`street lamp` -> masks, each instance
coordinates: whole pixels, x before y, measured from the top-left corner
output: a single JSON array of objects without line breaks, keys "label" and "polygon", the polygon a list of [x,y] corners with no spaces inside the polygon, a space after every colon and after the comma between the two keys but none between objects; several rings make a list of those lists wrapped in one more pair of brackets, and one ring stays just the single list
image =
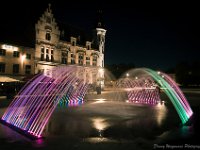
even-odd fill
[{"label": "street lamp", "polygon": [[126,77],[129,77],[129,73],[128,74],[127,72]]}]

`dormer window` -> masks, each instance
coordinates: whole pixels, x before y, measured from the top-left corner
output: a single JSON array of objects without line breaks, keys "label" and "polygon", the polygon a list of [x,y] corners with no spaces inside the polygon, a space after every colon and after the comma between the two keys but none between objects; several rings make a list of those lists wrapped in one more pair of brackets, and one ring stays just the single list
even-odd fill
[{"label": "dormer window", "polygon": [[72,37],[71,38],[71,42],[72,46],[76,46],[76,38]]},{"label": "dormer window", "polygon": [[50,41],[51,40],[51,36],[50,32],[46,32],[46,40]]},{"label": "dormer window", "polygon": [[91,48],[91,42],[87,41],[86,42],[86,46],[87,50],[90,50]]}]

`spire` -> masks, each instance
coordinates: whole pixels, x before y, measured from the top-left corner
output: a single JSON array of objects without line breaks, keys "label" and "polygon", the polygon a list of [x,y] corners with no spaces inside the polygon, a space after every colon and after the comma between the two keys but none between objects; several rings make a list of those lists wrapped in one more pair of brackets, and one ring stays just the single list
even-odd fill
[{"label": "spire", "polygon": [[102,10],[98,10],[97,13],[97,23],[96,21],[97,25],[96,23],[96,28],[105,28],[105,26],[103,20],[103,15]]},{"label": "spire", "polygon": [[48,5],[47,12],[51,13],[51,4],[49,3]]}]

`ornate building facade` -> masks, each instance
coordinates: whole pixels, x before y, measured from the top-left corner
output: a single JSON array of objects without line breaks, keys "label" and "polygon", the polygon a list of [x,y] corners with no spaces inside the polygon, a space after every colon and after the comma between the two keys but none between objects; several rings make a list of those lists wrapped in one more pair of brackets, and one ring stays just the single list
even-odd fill
[{"label": "ornate building facade", "polygon": [[[100,20],[98,21],[97,26],[94,32],[94,36],[91,38],[86,38],[77,32],[73,36],[73,33],[68,34],[69,28],[62,28],[56,21],[52,12],[50,4],[49,6],[39,19],[35,26],[35,32],[36,36],[35,43],[35,48],[23,48],[22,46],[14,46],[2,43],[1,45],[0,58],[0,75],[7,75],[15,73],[19,75],[33,74],[37,74],[42,72],[46,74],[53,68],[59,66],[70,65],[74,65],[78,67],[82,67],[84,71],[86,79],[91,83],[103,84],[103,80],[100,80],[105,77],[102,69],[104,66],[104,57],[105,37],[106,31],[103,27]],[[16,50],[12,50],[12,54],[5,55],[4,51],[10,51],[7,49],[11,49],[11,47],[16,47],[18,52],[15,52]],[[10,55],[13,55],[14,58],[10,59]],[[15,68],[19,68],[19,71],[15,71]],[[17,57],[15,57],[15,53],[18,53]],[[19,64],[18,67],[15,63]],[[30,62],[28,59],[30,56]],[[21,64],[23,59],[23,65]],[[7,48],[4,46],[7,45]],[[26,70],[30,70],[29,72]],[[26,59],[23,58],[26,57]]]},{"label": "ornate building facade", "polygon": [[[105,39],[106,29],[100,28],[100,24],[96,29],[96,35],[94,40],[94,38],[90,41],[86,39],[82,40],[81,34],[73,35],[65,35],[66,33],[65,29],[61,30],[54,17],[51,9],[49,4],[49,6],[44,13],[37,22],[35,26],[36,32],[35,58],[35,73],[43,72],[46,73],[54,67],[62,65],[75,65],[80,67],[84,67],[86,75],[86,79],[91,80],[88,82],[92,83],[96,82],[100,77],[104,77],[100,70],[100,68],[104,67],[104,51]],[[69,41],[66,40],[69,39]]]}]

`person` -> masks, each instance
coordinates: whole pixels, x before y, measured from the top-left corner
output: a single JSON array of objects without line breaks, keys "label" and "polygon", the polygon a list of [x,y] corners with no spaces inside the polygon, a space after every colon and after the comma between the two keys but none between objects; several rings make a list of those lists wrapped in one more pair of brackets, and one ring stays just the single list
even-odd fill
[{"label": "person", "polygon": [[99,86],[96,87],[97,94],[101,94],[101,87]]}]

